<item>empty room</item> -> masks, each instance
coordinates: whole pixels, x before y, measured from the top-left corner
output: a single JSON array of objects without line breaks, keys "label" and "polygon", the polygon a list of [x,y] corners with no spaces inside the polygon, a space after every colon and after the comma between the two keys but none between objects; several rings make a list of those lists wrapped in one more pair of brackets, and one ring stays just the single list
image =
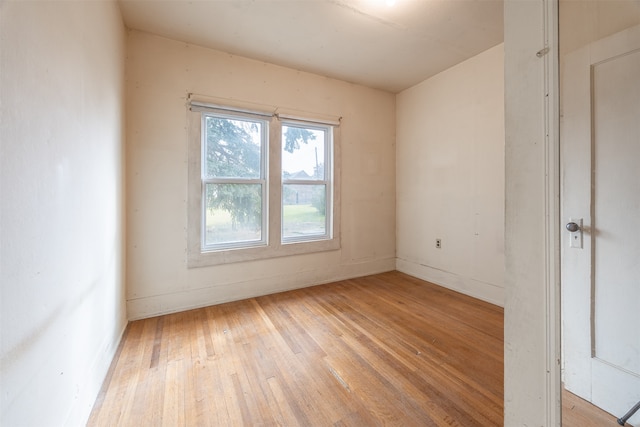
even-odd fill
[{"label": "empty room", "polygon": [[624,226],[637,215],[638,199],[624,190],[640,178],[632,161],[638,154],[638,65],[640,13],[639,1],[421,0],[0,0],[0,184],[0,301],[1,307],[0,426],[277,426],[500,426],[554,426],[640,425],[640,413],[631,413],[640,396],[640,336],[627,327],[637,322],[638,287],[632,283],[639,246]]}]

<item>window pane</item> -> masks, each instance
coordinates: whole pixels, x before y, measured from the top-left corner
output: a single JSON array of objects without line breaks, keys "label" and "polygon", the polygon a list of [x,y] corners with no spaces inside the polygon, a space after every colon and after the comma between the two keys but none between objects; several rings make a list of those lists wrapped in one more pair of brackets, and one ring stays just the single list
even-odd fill
[{"label": "window pane", "polygon": [[325,137],[326,131],[317,129],[283,125],[282,128],[282,167],[283,179],[302,180],[324,180],[325,158]]},{"label": "window pane", "polygon": [[261,146],[264,124],[259,121],[223,118],[212,116],[205,116],[205,144],[203,176],[207,178],[239,178],[256,179],[261,177]]},{"label": "window pane", "polygon": [[262,184],[206,184],[205,224],[205,246],[216,244],[230,244],[262,240]]},{"label": "window pane", "polygon": [[311,236],[319,236],[326,235],[326,191],[324,185],[283,185],[283,214],[282,235],[283,239]]}]

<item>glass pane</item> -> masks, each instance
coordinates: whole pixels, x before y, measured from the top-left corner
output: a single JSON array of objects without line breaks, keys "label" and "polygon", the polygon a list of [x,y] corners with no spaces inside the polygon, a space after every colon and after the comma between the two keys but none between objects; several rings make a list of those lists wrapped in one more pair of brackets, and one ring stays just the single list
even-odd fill
[{"label": "glass pane", "polygon": [[239,178],[256,179],[261,178],[261,145],[264,123],[257,121],[224,118],[212,116],[205,116],[205,157],[203,175],[207,178]]},{"label": "glass pane", "polygon": [[262,184],[206,184],[205,245],[222,244],[230,244],[262,240]]},{"label": "glass pane", "polygon": [[282,128],[282,167],[283,179],[302,180],[324,180],[325,158],[325,142],[326,130],[284,125]]},{"label": "glass pane", "polygon": [[325,185],[283,185],[283,216],[282,233],[283,239],[294,238],[303,238],[306,236],[317,236],[326,235],[326,194]]}]

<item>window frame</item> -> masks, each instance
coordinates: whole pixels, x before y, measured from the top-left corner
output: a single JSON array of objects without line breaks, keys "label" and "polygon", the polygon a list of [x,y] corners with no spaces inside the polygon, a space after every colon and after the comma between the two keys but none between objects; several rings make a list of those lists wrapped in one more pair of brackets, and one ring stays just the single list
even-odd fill
[{"label": "window frame", "polygon": [[[189,95],[187,105],[187,176],[187,221],[186,228],[187,246],[186,261],[189,268],[201,267],[336,250],[340,249],[340,118],[336,117],[296,111],[292,114],[278,114],[278,107],[212,98],[208,97],[203,101]],[[264,169],[266,184],[263,188],[266,195],[263,199],[263,218],[266,217],[266,229],[263,229],[263,236],[266,240],[265,245],[243,245],[211,250],[203,250],[204,224],[204,191],[202,182],[203,152],[203,116],[209,113],[215,115],[242,116],[252,119],[258,117],[268,122],[268,134]],[[325,154],[331,169],[326,171],[332,178],[326,186],[333,199],[327,198],[328,227],[326,237],[292,241],[282,240],[282,128],[284,122],[297,126],[304,125],[319,127],[327,127],[331,132],[331,143],[329,149]]]}]

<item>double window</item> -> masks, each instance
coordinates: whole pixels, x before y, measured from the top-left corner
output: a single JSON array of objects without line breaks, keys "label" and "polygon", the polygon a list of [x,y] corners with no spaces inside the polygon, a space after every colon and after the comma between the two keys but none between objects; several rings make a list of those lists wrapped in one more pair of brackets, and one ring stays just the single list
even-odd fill
[{"label": "double window", "polygon": [[337,121],[332,123],[311,118],[293,116],[192,102],[190,106],[189,207],[189,265],[196,266],[241,261],[335,249],[339,248],[337,210],[339,205],[336,195],[336,157]]}]

